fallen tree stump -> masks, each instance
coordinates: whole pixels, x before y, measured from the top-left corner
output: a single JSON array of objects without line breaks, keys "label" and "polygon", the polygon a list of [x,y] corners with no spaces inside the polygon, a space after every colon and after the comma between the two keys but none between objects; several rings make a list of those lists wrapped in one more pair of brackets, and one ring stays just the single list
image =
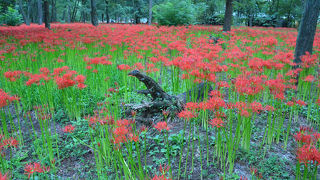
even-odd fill
[{"label": "fallen tree stump", "polygon": [[[196,86],[188,91],[183,93],[176,96],[170,95],[164,91],[158,83],[150,77],[144,74],[137,70],[133,70],[127,75],[135,77],[141,82],[144,83],[147,88],[146,90],[139,90],[138,93],[146,95],[150,94],[152,99],[151,102],[145,102],[141,104],[126,104],[125,107],[126,108],[125,113],[128,116],[130,116],[132,111],[139,112],[140,117],[136,120],[143,119],[151,119],[164,111],[168,111],[170,114],[168,115],[176,115],[176,113],[181,111],[188,100],[190,100],[193,95],[196,101],[204,101],[205,94],[209,94],[212,88],[208,83],[204,82],[201,83]],[[146,120],[140,120],[144,123]]]}]

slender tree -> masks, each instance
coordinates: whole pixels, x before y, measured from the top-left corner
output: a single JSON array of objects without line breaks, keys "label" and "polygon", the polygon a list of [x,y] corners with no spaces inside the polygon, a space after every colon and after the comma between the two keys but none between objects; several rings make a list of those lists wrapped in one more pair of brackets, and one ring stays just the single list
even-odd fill
[{"label": "slender tree", "polygon": [[98,24],[97,12],[96,8],[96,4],[95,0],[91,0],[91,19],[92,25],[97,26]]},{"label": "slender tree", "polygon": [[41,25],[43,21],[42,20],[43,16],[42,7],[42,0],[38,0],[37,2],[38,12],[38,23]]},{"label": "slender tree", "polygon": [[23,17],[25,24],[29,26],[30,24],[30,19],[28,15],[27,15],[23,9],[23,7],[22,0],[19,0],[19,9]]},{"label": "slender tree", "polygon": [[49,14],[49,4],[48,0],[44,0],[44,16],[45,28],[50,29],[50,25]]},{"label": "slender tree", "polygon": [[57,4],[56,0],[51,0],[51,20],[49,21],[54,22],[58,21],[57,20],[57,15],[56,2]]},{"label": "slender tree", "polygon": [[105,22],[110,23],[109,9],[109,0],[105,0],[106,8],[105,6],[106,18],[107,21]]},{"label": "slender tree", "polygon": [[149,14],[148,21],[148,25],[151,25],[152,23],[152,5],[153,7],[152,3],[153,4],[152,0],[149,0]]},{"label": "slender tree", "polygon": [[223,31],[230,31],[231,29],[232,19],[232,15],[233,11],[232,2],[234,0],[226,0],[226,5],[225,14],[224,18]]},{"label": "slender tree", "polygon": [[305,0],[304,6],[304,10],[301,22],[299,28],[298,36],[297,38],[295,52],[295,58],[294,62],[298,64],[298,66],[301,62],[301,61],[300,57],[306,53],[307,52],[312,53],[314,38],[316,31],[317,21],[319,16],[320,6],[320,0]]}]

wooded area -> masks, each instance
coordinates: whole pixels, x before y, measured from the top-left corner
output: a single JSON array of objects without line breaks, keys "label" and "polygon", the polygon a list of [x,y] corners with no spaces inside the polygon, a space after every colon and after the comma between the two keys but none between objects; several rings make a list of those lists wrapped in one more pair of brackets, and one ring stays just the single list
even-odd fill
[{"label": "wooded area", "polygon": [[[196,24],[222,25],[224,21],[224,13],[233,14],[233,25],[262,26],[285,27],[296,27],[296,22],[300,21],[303,10],[302,0],[226,0],[191,0],[187,0],[187,5],[192,5],[195,11],[196,19]],[[152,12],[151,8],[167,1],[163,0],[79,0],[48,0],[49,7],[48,12],[50,22],[60,22],[64,23],[77,22],[92,22],[96,25],[96,21],[100,23],[151,23]],[[8,7],[18,8],[25,24],[34,23],[42,24],[44,15],[44,3],[47,1],[39,0],[5,0],[0,2],[2,8],[1,12],[5,12]],[[229,11],[225,11],[226,6]]]},{"label": "wooded area", "polygon": [[320,0],[0,0],[0,180],[19,179],[143,179],[148,180],[197,179],[224,180],[247,179],[320,179],[320,149],[320,18]]}]

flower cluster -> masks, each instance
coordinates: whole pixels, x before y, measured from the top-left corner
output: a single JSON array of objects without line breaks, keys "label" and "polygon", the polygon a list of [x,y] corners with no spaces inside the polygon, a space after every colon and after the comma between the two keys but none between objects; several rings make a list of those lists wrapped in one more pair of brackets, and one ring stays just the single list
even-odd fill
[{"label": "flower cluster", "polygon": [[41,164],[36,162],[32,163],[29,163],[25,165],[24,170],[26,175],[28,175],[29,180],[32,174],[33,176],[33,173],[46,173],[50,171],[50,166],[46,167],[47,166],[41,166]]},{"label": "flower cluster", "polygon": [[0,155],[3,156],[4,156],[4,153],[2,152],[4,149],[12,147],[17,148],[17,147],[19,143],[15,138],[11,137],[7,138],[2,134],[0,134]]},{"label": "flower cluster", "polygon": [[158,122],[155,126],[154,124],[154,128],[158,130],[160,132],[163,130],[169,131],[170,129],[167,124],[167,122],[163,121]]},{"label": "flower cluster", "polygon": [[8,101],[10,104],[10,102],[19,100],[19,98],[15,96],[11,96],[6,93],[6,92],[1,89],[0,90],[0,108],[4,107],[4,106],[8,105]]},{"label": "flower cluster", "polygon": [[68,125],[64,127],[63,132],[68,133],[72,133],[75,129],[75,127],[71,125]]},{"label": "flower cluster", "polygon": [[135,123],[133,120],[121,119],[116,121],[116,127],[114,128],[112,133],[113,137],[112,141],[113,143],[118,145],[119,148],[121,145],[121,143],[125,143],[129,141],[133,141],[135,142],[139,141],[139,134],[133,131],[132,125]]},{"label": "flower cluster", "polygon": [[299,163],[304,163],[305,166],[308,166],[308,164],[314,164],[318,166],[320,163],[320,152],[318,148],[318,143],[320,139],[320,133],[314,132],[313,128],[305,127],[300,127],[300,131],[298,132],[294,135],[294,139],[298,142],[297,157]]}]

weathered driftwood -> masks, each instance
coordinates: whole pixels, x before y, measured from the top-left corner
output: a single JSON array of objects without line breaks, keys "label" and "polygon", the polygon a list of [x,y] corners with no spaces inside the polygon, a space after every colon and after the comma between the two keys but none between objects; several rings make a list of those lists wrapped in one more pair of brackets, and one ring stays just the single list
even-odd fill
[{"label": "weathered driftwood", "polygon": [[140,81],[144,83],[147,88],[147,90],[143,90],[139,93],[150,94],[154,101],[158,99],[163,100],[171,100],[172,98],[172,96],[171,96],[164,91],[157,82],[150,77],[144,74],[137,70],[134,70],[127,74],[135,77]]},{"label": "weathered driftwood", "polygon": [[144,74],[137,70],[132,70],[128,75],[135,77],[141,82],[143,82],[147,88],[146,90],[139,90],[138,93],[146,95],[150,94],[152,98],[152,102],[145,102],[141,104],[125,104],[126,110],[126,115],[129,116],[131,115],[131,111],[135,111],[140,113],[140,117],[135,120],[143,119],[141,120],[144,124],[147,119],[153,119],[153,116],[156,116],[164,110],[168,111],[174,115],[178,112],[182,110],[186,102],[191,101],[191,96],[197,101],[203,101],[206,93],[208,94],[213,88],[207,84],[209,83],[201,83],[184,93],[180,94],[176,96],[170,95],[164,91],[158,83],[150,77]]}]

